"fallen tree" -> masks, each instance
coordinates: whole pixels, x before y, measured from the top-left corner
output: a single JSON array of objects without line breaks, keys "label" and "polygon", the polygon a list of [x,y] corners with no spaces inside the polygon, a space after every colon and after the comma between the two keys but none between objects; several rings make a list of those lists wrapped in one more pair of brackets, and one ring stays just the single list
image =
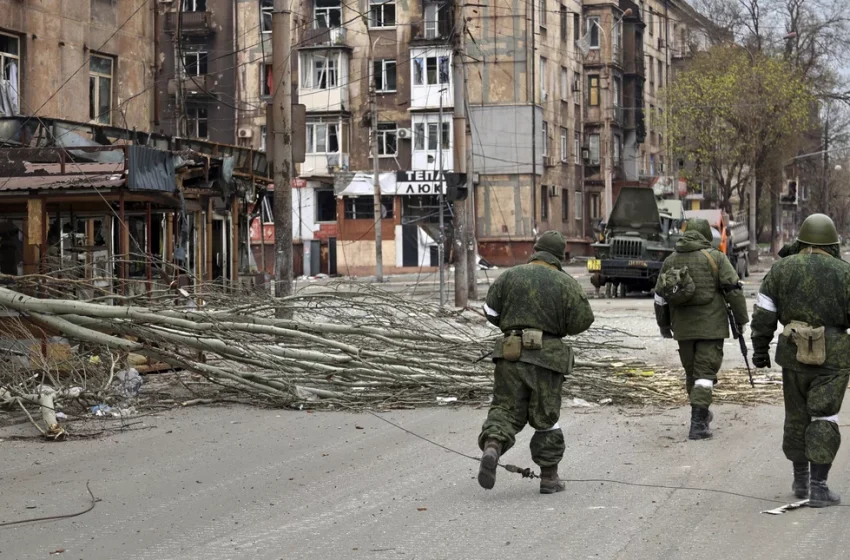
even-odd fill
[{"label": "fallen tree", "polygon": [[[34,286],[30,277],[16,289],[0,288],[0,306],[13,311],[48,334],[59,335],[79,344],[77,350],[92,359],[79,361],[83,370],[71,378],[71,385],[81,388],[67,399],[108,389],[115,372],[115,357],[137,354],[201,376],[252,401],[291,407],[383,408],[433,405],[438,402],[487,403],[492,389],[492,365],[487,357],[498,334],[480,315],[468,310],[444,312],[432,304],[406,293],[396,295],[375,286],[350,282],[335,282],[306,289],[286,298],[273,299],[262,293],[231,294],[210,287],[181,300],[160,296],[146,300],[146,305],[112,305],[102,301],[103,295],[93,294],[93,301],[32,297],[21,292]],[[633,336],[613,329],[596,328],[569,340],[577,352],[576,370],[567,380],[566,393],[592,403],[681,405],[684,395],[678,372],[652,370],[648,365],[620,357],[640,348]],[[11,376],[8,367],[0,366],[0,401],[33,402],[46,386],[59,395],[72,388],[57,375]],[[775,400],[775,391],[766,385],[759,391],[733,395],[738,382],[727,383],[731,402],[762,402]],[[51,279],[52,293],[62,293],[61,282]],[[278,319],[280,308],[286,308],[286,319]],[[45,425],[51,426],[55,417],[44,417]],[[214,302],[198,308],[194,301]]]}]

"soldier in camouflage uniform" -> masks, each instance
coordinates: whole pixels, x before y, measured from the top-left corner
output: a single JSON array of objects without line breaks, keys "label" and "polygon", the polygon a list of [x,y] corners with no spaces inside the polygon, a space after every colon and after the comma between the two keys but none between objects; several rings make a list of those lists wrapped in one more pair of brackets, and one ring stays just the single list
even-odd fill
[{"label": "soldier in camouflage uniform", "polygon": [[[494,349],[495,377],[492,404],[478,440],[483,453],[478,478],[480,485],[487,490],[494,487],[498,459],[515,444],[515,436],[528,422],[536,431],[530,442],[532,460],[541,467],[540,493],[548,494],[562,491],[565,487],[558,477],[558,465],[565,451],[564,436],[558,424],[564,376],[571,371],[573,360],[572,349],[560,339],[567,335],[576,335],[588,329],[593,322],[594,317],[587,298],[577,281],[563,271],[562,262],[566,246],[565,238],[559,232],[547,231],[538,240],[528,264],[509,269],[494,282],[487,295],[485,309],[487,319],[505,333],[505,338],[497,341]],[[529,338],[529,343],[512,345],[513,335]],[[541,345],[538,349],[531,339],[536,332]]]},{"label": "soldier in camouflage uniform", "polygon": [[785,327],[777,342],[775,360],[782,367],[785,410],[783,452],[793,464],[792,492],[801,499],[809,497],[809,507],[823,507],[838,504],[841,498],[827,487],[827,477],[840,444],[838,416],[850,376],[850,337],[845,333],[850,324],[850,265],[841,259],[838,235],[832,220],[823,214],[815,214],[808,217],[801,226],[796,244],[786,246],[783,258],[774,264],[764,279],[755,306],[752,327],[753,363],[758,368],[770,367],[769,347],[779,322]]},{"label": "soldier in camouflage uniform", "polygon": [[[691,423],[688,439],[703,439],[711,437],[710,425],[713,415],[709,410],[713,397],[713,386],[717,381],[717,374],[722,364],[724,339],[730,336],[726,304],[730,305],[736,321],[741,328],[748,322],[746,304],[737,273],[725,255],[712,247],[712,233],[709,223],[703,219],[694,219],[687,222],[685,234],[677,241],[676,252],[665,260],[656,286],[655,307],[657,323],[664,338],[674,338],[678,341],[680,358],[686,374],[686,387],[691,406]],[[668,270],[687,267],[696,289],[692,300],[682,305],[669,304],[659,293],[663,276]]]}]

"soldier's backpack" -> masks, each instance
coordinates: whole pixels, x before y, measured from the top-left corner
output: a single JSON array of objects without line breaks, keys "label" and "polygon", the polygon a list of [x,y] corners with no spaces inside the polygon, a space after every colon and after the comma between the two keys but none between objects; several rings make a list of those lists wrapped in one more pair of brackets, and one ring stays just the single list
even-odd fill
[{"label": "soldier's backpack", "polygon": [[[714,293],[701,293],[700,297],[695,299],[696,286],[686,265],[680,268],[672,268],[661,274],[659,278],[659,288],[656,292],[670,304],[675,305],[705,305],[713,299]],[[719,278],[719,268],[716,262],[708,250],[702,250],[710,265],[716,283]]]},{"label": "soldier's backpack", "polygon": [[690,274],[687,265],[680,268],[671,268],[661,274],[659,278],[657,294],[666,300],[669,304],[676,305],[682,305],[688,303],[693,297],[696,291],[696,286]]}]

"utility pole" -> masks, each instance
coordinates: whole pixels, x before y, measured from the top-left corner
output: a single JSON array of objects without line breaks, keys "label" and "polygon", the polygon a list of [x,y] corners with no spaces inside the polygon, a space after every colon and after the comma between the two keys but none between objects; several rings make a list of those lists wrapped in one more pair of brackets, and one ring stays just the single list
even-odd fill
[{"label": "utility pole", "polygon": [[438,136],[438,164],[440,177],[439,184],[439,237],[438,248],[439,270],[439,290],[440,308],[444,307],[446,302],[445,285],[445,242],[444,209],[445,202],[444,193],[443,164],[443,95],[446,89],[440,89]]},{"label": "utility pole", "polygon": [[[453,119],[453,168],[456,173],[467,173],[467,139],[466,132],[467,126],[464,83],[464,40],[465,24],[462,0],[457,0],[455,4],[453,41],[454,45],[452,62],[453,100],[454,104]],[[468,260],[467,253],[468,240],[467,223],[468,196],[466,200],[454,201],[453,237],[455,269],[455,307],[465,308],[468,304],[469,290],[467,275]],[[475,274],[472,269],[469,274]]]},{"label": "utility pole", "polygon": [[756,189],[756,185],[755,164],[750,174],[749,197],[749,262],[754,263],[758,262],[757,225],[757,212]]},{"label": "utility pole", "polygon": [[[291,12],[288,5],[291,0],[274,0],[272,18],[273,76],[277,77],[273,95],[273,105],[272,109],[274,201],[275,251],[275,296],[281,298],[290,295],[292,291],[293,268],[292,263],[292,237],[293,233],[291,188],[292,168],[292,94],[291,71]],[[281,310],[278,315],[286,315]]]},{"label": "utility pole", "polygon": [[828,178],[829,160],[829,145],[830,107],[827,103],[824,125],[823,160],[822,187],[823,204],[822,202],[823,213],[828,215],[830,202],[829,197],[829,182]]},{"label": "utility pole", "polygon": [[175,110],[175,134],[179,137],[186,137],[184,101],[184,90],[183,88],[184,70],[183,62],[181,58],[182,10],[182,4],[176,7],[175,17],[176,23],[173,38],[174,64],[174,73],[176,89],[174,112]]},{"label": "utility pole", "polygon": [[372,42],[370,37],[369,63],[374,74],[369,86],[371,117],[371,149],[373,161],[373,207],[375,223],[376,282],[383,282],[382,223],[382,208],[381,191],[379,179],[380,171],[378,148],[378,116],[376,82],[377,74],[375,70],[374,47],[379,38]]}]

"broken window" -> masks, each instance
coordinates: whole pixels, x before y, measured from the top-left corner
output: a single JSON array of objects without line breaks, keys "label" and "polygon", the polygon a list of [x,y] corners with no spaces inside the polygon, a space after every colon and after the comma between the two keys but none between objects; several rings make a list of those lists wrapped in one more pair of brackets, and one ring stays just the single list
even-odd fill
[{"label": "broken window", "polygon": [[[356,197],[346,197],[344,200],[344,215],[345,219],[359,220],[360,219],[374,219],[374,196],[358,196]],[[392,219],[394,214],[393,201],[393,197],[384,195],[381,199],[381,210],[383,219]]]},{"label": "broken window", "polygon": [[391,59],[384,59],[375,61],[373,70],[374,74],[376,92],[396,92],[396,71],[397,65],[395,60]]},{"label": "broken window", "polygon": [[336,213],[336,197],[333,189],[315,189],[316,205],[316,222],[335,222],[337,218]]},{"label": "broken window", "polygon": [[586,18],[587,33],[590,35],[590,49],[600,49],[600,18],[596,16]]},{"label": "broken window", "polygon": [[341,0],[315,0],[314,15],[314,28],[338,28],[342,26],[341,15]]},{"label": "broken window", "polygon": [[183,11],[188,12],[202,12],[206,11],[207,0],[183,0]]},{"label": "broken window", "polygon": [[8,91],[8,104],[4,103],[0,100],[0,114],[17,114],[19,110],[18,94],[20,86],[20,78],[19,74],[20,64],[20,40],[16,37],[6,34],[0,33],[0,92],[4,91]]},{"label": "broken window", "polygon": [[450,13],[445,2],[426,2],[424,9],[424,27],[426,39],[435,39],[446,35],[451,23],[449,20]]},{"label": "broken window", "polygon": [[92,55],[90,59],[90,120],[94,121],[101,124],[111,124],[112,87],[113,67],[113,59],[108,57]]},{"label": "broken window", "polygon": [[397,155],[397,142],[398,128],[396,123],[379,123],[377,135],[378,152],[379,156],[393,156]]},{"label": "broken window", "polygon": [[588,137],[589,159],[589,163],[593,165],[598,165],[600,161],[600,134],[589,134]]},{"label": "broken window", "polygon": [[307,136],[306,149],[307,153],[319,154],[340,152],[339,135],[339,129],[337,124],[329,124],[318,122],[313,123],[307,123],[306,128]]},{"label": "broken window", "polygon": [[386,27],[394,27],[396,24],[396,9],[395,0],[369,0],[370,7],[369,12],[369,27],[375,28]]},{"label": "broken window", "polygon": [[303,87],[309,89],[327,89],[336,87],[338,84],[338,67],[336,58],[316,55],[311,56],[307,55],[304,60],[304,64],[302,70],[302,77]]},{"label": "broken window", "polygon": [[208,72],[208,53],[200,51],[193,52],[183,52],[183,70],[186,76],[197,76],[206,75]]},{"label": "broken window", "polygon": [[261,33],[272,33],[272,22],[273,0],[260,0],[261,29]]},{"label": "broken window", "polygon": [[414,128],[414,150],[421,151],[437,151],[441,142],[443,150],[450,148],[451,126],[451,117],[444,117],[442,124],[442,134],[439,133],[440,127],[439,115],[424,115],[415,117]]},{"label": "broken window", "polygon": [[447,56],[429,56],[427,57],[418,57],[414,58],[414,85],[440,85],[449,83],[450,70],[450,58]]},{"label": "broken window", "polygon": [[273,66],[269,64],[265,64],[263,67],[262,90],[262,95],[267,96],[272,96],[274,91],[273,84]]},{"label": "broken window", "polygon": [[203,107],[189,107],[187,113],[188,111],[190,131],[195,138],[204,139],[208,138],[208,116],[207,109]]}]

